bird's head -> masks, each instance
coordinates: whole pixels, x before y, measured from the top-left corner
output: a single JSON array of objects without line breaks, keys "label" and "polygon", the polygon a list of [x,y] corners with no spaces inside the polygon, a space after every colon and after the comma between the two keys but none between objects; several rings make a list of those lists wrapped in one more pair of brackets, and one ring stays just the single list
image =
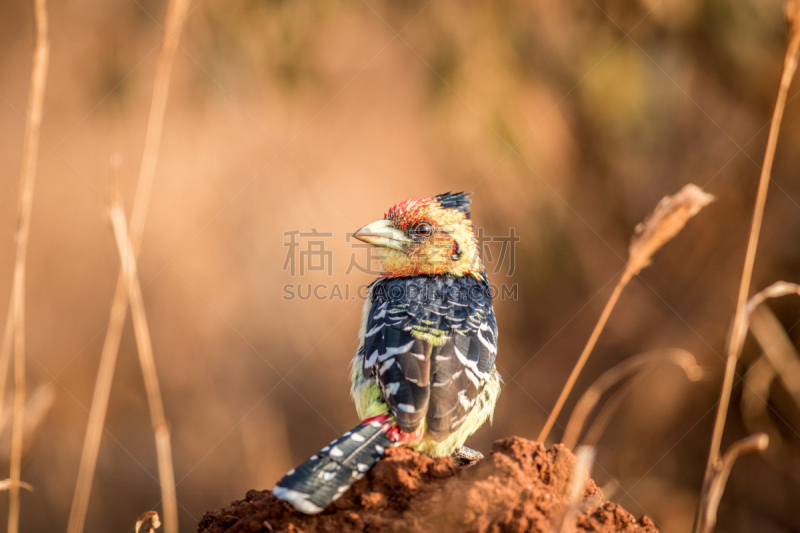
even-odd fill
[{"label": "bird's head", "polygon": [[458,276],[472,275],[479,278],[484,271],[470,218],[468,193],[448,193],[429,198],[407,200],[392,207],[383,219],[363,227],[355,233],[354,237],[376,247],[381,265],[382,276],[390,277],[448,274]]}]

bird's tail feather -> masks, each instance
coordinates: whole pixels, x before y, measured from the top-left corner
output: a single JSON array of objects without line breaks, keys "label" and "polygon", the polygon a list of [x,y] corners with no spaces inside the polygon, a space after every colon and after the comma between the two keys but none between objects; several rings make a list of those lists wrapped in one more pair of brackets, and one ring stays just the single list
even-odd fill
[{"label": "bird's tail feather", "polygon": [[300,511],[309,514],[317,514],[339,497],[368,471],[383,455],[385,448],[395,444],[396,431],[392,431],[393,425],[385,415],[366,420],[331,443],[307,461],[285,475],[278,483],[272,492],[275,497],[287,501]]}]

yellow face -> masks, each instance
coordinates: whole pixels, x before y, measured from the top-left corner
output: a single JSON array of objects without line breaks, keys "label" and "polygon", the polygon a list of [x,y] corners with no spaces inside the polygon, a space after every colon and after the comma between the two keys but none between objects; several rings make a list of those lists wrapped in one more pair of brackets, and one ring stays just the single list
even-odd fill
[{"label": "yellow face", "polygon": [[443,207],[436,198],[408,200],[391,208],[385,218],[361,228],[353,237],[376,246],[381,264],[382,276],[395,277],[448,274],[458,276],[472,275],[477,278],[484,271],[471,222],[464,210]]}]

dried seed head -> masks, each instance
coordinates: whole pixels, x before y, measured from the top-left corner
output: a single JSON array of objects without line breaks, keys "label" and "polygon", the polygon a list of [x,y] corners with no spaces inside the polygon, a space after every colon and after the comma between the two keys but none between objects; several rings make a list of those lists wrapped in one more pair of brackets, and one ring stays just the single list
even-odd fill
[{"label": "dried seed head", "polygon": [[135,531],[137,533],[147,533],[151,533],[161,525],[157,511],[149,511],[142,514],[136,522]]},{"label": "dried seed head", "polygon": [[652,256],[667,242],[673,238],[684,226],[686,222],[714,199],[713,195],[706,193],[696,185],[688,184],[673,196],[665,196],[659,203],[653,212],[644,222],[637,225],[629,249],[629,262],[627,270],[628,275],[635,275],[650,264]]}]

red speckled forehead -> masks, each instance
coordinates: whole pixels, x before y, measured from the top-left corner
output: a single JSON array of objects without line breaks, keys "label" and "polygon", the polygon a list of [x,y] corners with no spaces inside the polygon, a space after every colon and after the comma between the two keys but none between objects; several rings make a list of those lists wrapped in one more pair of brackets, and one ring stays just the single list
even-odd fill
[{"label": "red speckled forehead", "polygon": [[423,198],[421,199],[410,199],[397,204],[390,208],[385,218],[392,221],[396,226],[403,229],[419,221],[424,213],[428,212],[431,208],[438,205],[433,198]]}]

